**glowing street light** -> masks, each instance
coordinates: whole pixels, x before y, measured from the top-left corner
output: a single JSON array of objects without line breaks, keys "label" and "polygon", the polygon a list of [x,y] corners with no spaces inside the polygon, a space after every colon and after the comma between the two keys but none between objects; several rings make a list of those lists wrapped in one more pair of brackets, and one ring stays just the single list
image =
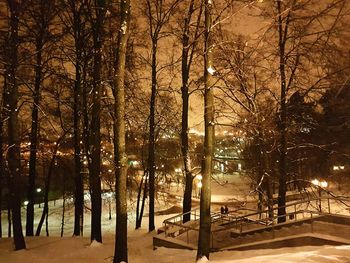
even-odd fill
[{"label": "glowing street light", "polygon": [[38,193],[39,193],[43,190],[41,188],[37,188],[36,191]]},{"label": "glowing street light", "polygon": [[[321,202],[322,203],[321,197],[322,193],[321,194],[322,188],[326,188],[328,185],[329,184],[325,181],[319,181],[318,179],[314,179],[310,182],[314,185],[318,187],[319,203],[319,211],[322,212]],[[329,204],[328,205],[329,207]]]},{"label": "glowing street light", "polygon": [[314,179],[310,182],[314,185],[319,186],[319,182],[320,183],[318,179]]},{"label": "glowing street light", "polygon": [[321,183],[320,181],[320,186],[324,188],[325,188],[329,185],[328,184],[326,181],[322,181]]},{"label": "glowing street light", "polygon": [[182,171],[182,169],[180,168],[175,168],[175,172],[177,173],[181,173]]},{"label": "glowing street light", "polygon": [[26,206],[29,204],[29,200],[28,202],[27,200],[22,203]]},{"label": "glowing street light", "polygon": [[320,181],[317,179],[313,179],[311,182],[313,185],[325,188],[329,185],[328,184],[326,181]]}]

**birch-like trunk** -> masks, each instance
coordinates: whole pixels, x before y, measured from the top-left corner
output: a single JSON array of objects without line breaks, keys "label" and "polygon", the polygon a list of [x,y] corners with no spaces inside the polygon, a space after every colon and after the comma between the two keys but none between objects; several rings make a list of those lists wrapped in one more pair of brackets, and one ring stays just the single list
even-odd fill
[{"label": "birch-like trunk", "polygon": [[125,78],[126,58],[127,46],[130,23],[130,0],[123,0],[120,4],[120,22],[117,45],[117,54],[116,63],[114,67],[115,70],[114,83],[114,144],[115,162],[117,166],[115,171],[116,179],[116,208],[117,212],[116,223],[115,250],[113,263],[128,262],[127,243],[127,171],[128,159],[126,151],[126,144],[125,139],[126,135],[125,128]]},{"label": "birch-like trunk", "polygon": [[204,150],[204,154],[202,162],[202,184],[200,200],[200,223],[198,244],[197,259],[200,259],[205,256],[209,259],[211,243],[211,217],[210,213],[211,195],[211,179],[214,142],[214,105],[213,82],[213,56],[212,52],[213,46],[211,34],[212,25],[211,14],[213,6],[213,0],[205,0],[205,28],[204,71],[204,83],[205,87],[204,98],[204,117],[205,127]]}]

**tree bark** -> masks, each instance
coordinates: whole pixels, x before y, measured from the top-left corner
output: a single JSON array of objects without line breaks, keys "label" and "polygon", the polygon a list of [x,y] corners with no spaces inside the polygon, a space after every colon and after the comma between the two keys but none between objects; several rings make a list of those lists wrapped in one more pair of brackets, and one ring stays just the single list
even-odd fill
[{"label": "tree bark", "polygon": [[10,201],[13,225],[15,250],[25,249],[26,247],[25,241],[23,236],[21,218],[20,192],[16,191],[16,186],[20,184],[19,181],[21,175],[20,138],[19,132],[20,130],[18,118],[18,102],[19,98],[17,81],[18,53],[19,38],[18,34],[19,26],[19,13],[21,5],[21,1],[12,1],[8,0],[7,2],[10,10],[10,26],[9,47],[8,60],[9,64],[7,73],[8,87],[6,98],[6,108],[8,112],[8,143],[9,147],[7,159],[9,170],[9,177]]},{"label": "tree bark", "polygon": [[[44,206],[42,214],[37,228],[35,236],[40,236],[41,229],[43,224],[46,217],[48,217],[49,207],[49,200],[48,196],[50,191],[51,183],[52,176],[57,155],[58,148],[61,141],[64,137],[66,133],[64,135],[60,137],[56,143],[53,153],[53,155],[50,163],[48,172],[45,184],[44,203]],[[47,231],[47,236],[48,234],[48,229]]]},{"label": "tree bark", "polygon": [[0,122],[0,239],[2,236],[2,208],[4,207],[3,203],[3,199],[2,192],[3,194],[4,177],[5,173],[4,164],[4,152],[3,150],[4,138],[3,134],[4,130],[4,120],[5,113],[4,100],[6,92],[6,76],[4,73],[3,79],[4,77],[3,94],[1,99]]},{"label": "tree bark", "polygon": [[287,118],[286,95],[286,80],[285,63],[286,65],[285,51],[286,39],[288,27],[288,19],[283,30],[282,8],[281,5],[282,5],[281,0],[277,0],[277,17],[278,21],[279,47],[279,66],[281,87],[280,103],[279,130],[280,134],[279,161],[279,180],[278,203],[278,223],[282,223],[286,221],[286,207],[285,209],[286,201],[286,191],[287,169],[287,150],[286,127]]},{"label": "tree bark", "polygon": [[101,105],[102,72],[102,42],[104,33],[103,27],[106,8],[106,4],[105,0],[97,0],[95,8],[96,16],[96,20],[93,26],[93,43],[94,57],[92,103],[91,125],[90,136],[90,146],[88,150],[90,154],[91,161],[89,172],[89,176],[91,195],[91,241],[95,240],[102,243],[101,220],[101,211],[102,207],[101,192],[101,181],[100,177],[101,167],[101,136],[100,127]]},{"label": "tree bark", "polygon": [[11,238],[12,236],[12,231],[11,233],[12,227],[11,212],[10,202],[9,197],[7,201],[8,203],[7,211],[8,227],[8,238]]},{"label": "tree bark", "polygon": [[[144,180],[142,176],[138,190],[136,205],[136,220],[135,229],[137,229],[141,227],[141,222],[140,217],[142,217],[142,215],[140,213],[140,208],[141,196],[143,184],[143,180]],[[140,224],[139,222],[140,220]]]},{"label": "tree bark", "polygon": [[152,63],[151,61],[152,69],[152,85],[151,89],[150,112],[149,135],[148,165],[149,187],[149,233],[155,229],[154,216],[154,209],[155,187],[155,110],[156,104],[157,82],[157,47],[158,37],[152,37]]},{"label": "tree bark", "polygon": [[114,97],[115,101],[114,106],[114,150],[115,162],[117,166],[115,171],[116,179],[116,207],[117,211],[116,224],[115,249],[113,263],[128,262],[127,243],[127,172],[128,158],[126,152],[126,148],[125,139],[126,135],[125,130],[125,80],[126,54],[130,23],[130,0],[123,0],[120,4],[120,23],[118,35],[116,63],[114,67],[115,71],[114,82]]},{"label": "tree bark", "polygon": [[36,50],[35,73],[35,79],[33,97],[32,122],[30,137],[30,149],[29,166],[28,201],[26,219],[26,236],[34,236],[34,200],[35,190],[36,168],[37,154],[38,142],[39,120],[39,111],[40,95],[40,91],[42,83],[42,73],[43,69],[42,60],[43,38],[43,33],[41,33],[36,42]]},{"label": "tree bark", "polygon": [[0,238],[2,238],[2,215],[3,201],[2,197],[3,181],[3,148],[2,150],[3,144],[3,137],[2,133],[3,129],[2,120],[0,120]]},{"label": "tree bark", "polygon": [[213,62],[211,30],[212,25],[211,14],[213,4],[213,0],[205,0],[205,27],[204,71],[204,83],[205,87],[204,100],[204,117],[205,127],[204,150],[204,154],[202,162],[202,186],[200,200],[200,223],[198,244],[197,257],[198,260],[205,256],[209,259],[211,244],[210,240],[211,232],[211,217],[210,213],[211,195],[211,183],[212,165],[214,142],[214,108],[213,79],[212,75],[213,66]]},{"label": "tree bark", "polygon": [[83,39],[81,26],[81,14],[80,10],[77,10],[76,2],[72,1],[73,20],[73,24],[75,47],[76,58],[75,65],[75,76],[74,93],[73,118],[74,140],[74,153],[75,175],[75,181],[74,200],[75,204],[74,209],[74,226],[73,235],[78,236],[83,234],[84,191],[81,158],[81,149],[80,142],[82,138],[80,130],[81,126],[81,78],[81,73],[82,51]]},{"label": "tree bark", "polygon": [[193,178],[191,168],[191,163],[189,151],[188,126],[189,99],[189,93],[188,84],[190,67],[190,63],[188,62],[189,54],[189,38],[191,17],[194,9],[194,0],[191,0],[189,6],[188,12],[186,17],[184,21],[184,25],[182,41],[182,79],[182,85],[181,89],[182,97],[182,108],[181,143],[181,148],[184,167],[185,177],[185,188],[183,202],[183,214],[184,212],[183,221],[184,223],[190,221],[190,214],[192,203],[192,188]]},{"label": "tree bark", "polygon": [[[147,197],[148,187],[148,182],[147,175],[145,172],[146,176],[145,183],[143,185],[143,189],[144,187],[141,203],[141,208],[139,209],[140,211],[137,217],[136,226],[135,228],[137,229],[141,227],[143,215],[145,205],[145,201]],[[141,191],[140,194],[138,197],[138,207],[139,205],[141,195]],[[141,189],[143,180],[143,178],[140,185],[140,189]]]},{"label": "tree bark", "polygon": [[62,196],[63,200],[62,209],[61,226],[60,236],[63,237],[64,233],[65,218],[66,204],[66,185],[65,176],[63,176],[63,183]]}]

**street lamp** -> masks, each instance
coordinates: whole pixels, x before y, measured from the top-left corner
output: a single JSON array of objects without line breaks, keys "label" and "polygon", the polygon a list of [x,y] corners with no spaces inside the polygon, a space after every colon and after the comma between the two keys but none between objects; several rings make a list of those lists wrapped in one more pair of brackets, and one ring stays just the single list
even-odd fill
[{"label": "street lamp", "polygon": [[201,180],[197,182],[198,194],[199,198],[201,194],[201,189],[203,185],[202,186],[202,181]]},{"label": "street lamp", "polygon": [[319,203],[319,211],[322,212],[322,208],[321,203],[322,203],[321,196],[322,189],[327,187],[328,185],[329,184],[325,181],[319,181],[318,179],[314,179],[310,182],[314,185],[317,186],[318,191]]},{"label": "street lamp", "polygon": [[41,208],[41,199],[40,201],[41,197],[40,199],[40,194],[42,191],[42,189],[41,188],[37,188],[36,191],[37,192],[39,196],[39,201],[38,199],[39,204],[39,208]]},{"label": "street lamp", "polygon": [[111,213],[111,200],[112,194],[113,193],[109,192],[106,194],[107,198],[109,207],[109,220],[113,219],[112,218]]}]

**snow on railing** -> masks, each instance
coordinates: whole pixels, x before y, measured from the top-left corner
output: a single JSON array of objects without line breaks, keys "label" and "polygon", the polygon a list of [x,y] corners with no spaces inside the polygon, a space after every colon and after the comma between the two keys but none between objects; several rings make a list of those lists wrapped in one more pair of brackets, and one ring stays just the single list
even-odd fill
[{"label": "snow on railing", "polygon": [[[278,215],[278,207],[273,207],[272,209],[268,210],[259,211],[240,216],[235,216],[241,209],[235,210],[227,214],[223,214],[215,212],[211,212],[211,221],[212,225],[211,232],[211,248],[216,249],[215,243],[220,239],[219,234],[225,231],[230,232],[234,231],[239,236],[243,234],[247,231],[251,231],[260,228],[270,228],[274,231],[280,218],[286,223],[301,220],[310,219],[312,229],[312,223],[315,216],[330,214],[349,214],[350,210],[350,198],[338,197],[328,195],[328,197],[311,198],[307,200],[303,200],[291,203],[285,205],[286,214],[282,215]],[[176,237],[185,233],[186,233],[186,237],[185,241],[189,244],[190,238],[198,238],[192,236],[198,236],[200,212],[198,208],[188,212],[177,215],[163,221],[164,227],[165,237]],[[190,221],[183,223],[184,215],[187,215],[190,214]]]}]

